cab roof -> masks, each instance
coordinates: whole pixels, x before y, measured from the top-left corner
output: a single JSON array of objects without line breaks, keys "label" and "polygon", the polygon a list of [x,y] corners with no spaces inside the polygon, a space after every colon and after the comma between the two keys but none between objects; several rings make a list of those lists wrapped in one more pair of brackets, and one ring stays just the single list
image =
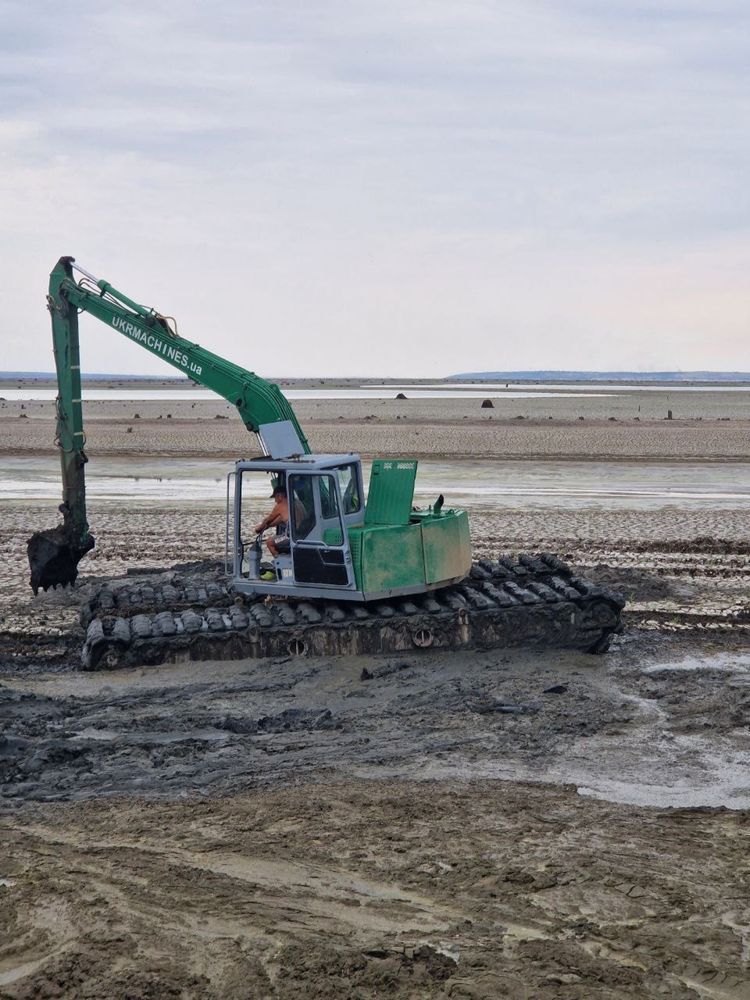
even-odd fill
[{"label": "cab roof", "polygon": [[361,462],[360,454],[355,453],[346,453],[342,454],[305,454],[294,458],[274,459],[264,456],[236,461],[235,468],[237,472],[248,471],[269,471],[304,470],[309,471],[330,469],[338,466]]}]

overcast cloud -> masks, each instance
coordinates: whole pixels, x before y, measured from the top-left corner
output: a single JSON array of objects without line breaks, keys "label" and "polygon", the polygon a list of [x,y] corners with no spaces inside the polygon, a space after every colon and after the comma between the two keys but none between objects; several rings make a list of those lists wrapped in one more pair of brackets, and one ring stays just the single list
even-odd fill
[{"label": "overcast cloud", "polygon": [[[96,3],[0,2],[0,234],[4,262],[0,309],[4,369],[52,369],[51,345],[44,300],[48,271],[64,253],[138,300],[176,317],[181,334],[266,375],[436,375],[468,370],[541,368],[748,369],[750,253],[750,6],[742,0],[517,0],[330,0]],[[81,323],[83,370],[158,373],[172,370],[92,319]]]}]

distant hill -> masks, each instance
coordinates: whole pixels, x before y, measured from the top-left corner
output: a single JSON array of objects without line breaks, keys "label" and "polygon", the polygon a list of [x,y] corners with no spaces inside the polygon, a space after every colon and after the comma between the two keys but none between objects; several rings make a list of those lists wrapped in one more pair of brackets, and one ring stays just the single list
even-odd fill
[{"label": "distant hill", "polygon": [[469,380],[484,381],[504,381],[513,382],[530,381],[611,382],[615,381],[634,382],[705,382],[709,383],[750,382],[750,372],[723,372],[703,371],[681,372],[640,372],[614,371],[604,372],[539,370],[533,371],[476,372],[455,374],[447,377],[447,381]]}]

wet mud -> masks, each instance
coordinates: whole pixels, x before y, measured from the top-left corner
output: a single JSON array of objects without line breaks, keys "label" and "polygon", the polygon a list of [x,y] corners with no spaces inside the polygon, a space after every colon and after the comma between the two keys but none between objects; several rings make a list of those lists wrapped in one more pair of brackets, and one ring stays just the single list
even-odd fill
[{"label": "wet mud", "polygon": [[19,1000],[34,997],[312,997],[557,998],[745,998],[748,949],[747,870],[736,862],[747,841],[747,825],[739,813],[632,808],[579,798],[570,789],[492,782],[338,781],[203,801],[162,803],[145,808],[129,799],[34,809],[2,824],[6,847],[0,916],[0,996]]},{"label": "wet mud", "polygon": [[[194,662],[86,674],[70,667],[83,636],[78,610],[99,581],[84,573],[75,589],[27,596],[19,562],[0,600],[0,836],[7,847],[0,863],[0,997],[371,997],[728,998],[746,998],[750,953],[748,857],[750,668],[746,549],[713,535],[646,543],[632,536],[597,538],[582,532],[537,539],[605,586],[616,586],[628,595],[624,633],[603,658],[570,651],[415,651],[407,655]],[[510,537],[489,514],[478,517],[478,552],[523,549],[527,521]],[[145,564],[174,551],[157,513],[143,515]],[[124,533],[103,544],[93,569],[124,573],[128,542]],[[184,552],[186,559],[207,556],[207,529]]]}]

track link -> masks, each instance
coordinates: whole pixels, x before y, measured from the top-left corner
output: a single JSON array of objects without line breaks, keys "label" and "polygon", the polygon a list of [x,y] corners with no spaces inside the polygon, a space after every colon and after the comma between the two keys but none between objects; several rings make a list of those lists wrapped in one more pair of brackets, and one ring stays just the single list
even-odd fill
[{"label": "track link", "polygon": [[81,656],[83,668],[88,670],[189,660],[226,659],[288,655],[321,655],[383,653],[428,648],[546,646],[604,652],[613,634],[621,629],[621,614],[625,601],[622,595],[577,576],[560,560],[548,554],[478,561],[462,584],[421,596],[363,604],[339,602],[258,599],[238,606],[224,583],[203,578],[177,577],[165,585],[146,580],[120,586],[105,585],[82,610],[82,623],[88,628]]}]

